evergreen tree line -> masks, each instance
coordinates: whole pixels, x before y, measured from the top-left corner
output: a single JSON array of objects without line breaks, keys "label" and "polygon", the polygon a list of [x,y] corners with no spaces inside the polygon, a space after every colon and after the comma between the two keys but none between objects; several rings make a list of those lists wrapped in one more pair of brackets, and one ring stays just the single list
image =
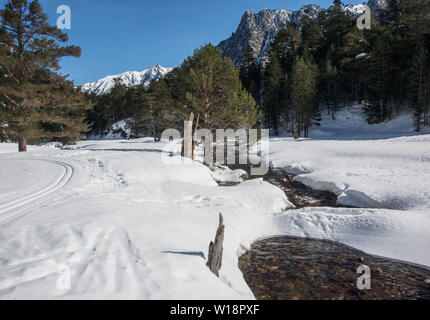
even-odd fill
[{"label": "evergreen tree line", "polygon": [[393,118],[398,114],[406,112],[413,113],[415,121],[415,130],[420,131],[422,125],[430,125],[430,0],[389,0],[387,8],[372,16],[370,30],[359,30],[354,19],[348,11],[343,11],[340,0],[335,0],[333,6],[321,12],[315,20],[306,15],[301,19],[300,26],[291,24],[281,29],[272,43],[269,62],[263,66],[255,58],[255,54],[250,47],[244,51],[244,62],[240,67],[240,76],[245,87],[262,106],[265,125],[273,130],[273,134],[277,135],[281,126],[297,136],[307,136],[310,125],[319,125],[321,112],[325,112],[335,118],[339,108],[354,102],[362,102],[369,124],[379,123]]},{"label": "evergreen tree line", "polygon": [[198,49],[180,65],[162,79],[157,81],[153,80],[147,89],[142,85],[129,88],[118,82],[109,93],[99,96],[91,95],[95,108],[88,113],[88,120],[93,123],[93,134],[104,134],[115,123],[125,119],[131,130],[131,138],[143,135],[152,135],[157,142],[160,138],[162,132],[168,128],[183,130],[184,120],[188,120],[192,111],[195,115],[194,124],[196,129],[203,128],[212,131],[221,128],[230,128],[235,129],[255,126],[261,117],[260,109],[252,96],[244,89],[239,76],[239,71],[229,58],[223,58],[219,49],[210,43]]}]

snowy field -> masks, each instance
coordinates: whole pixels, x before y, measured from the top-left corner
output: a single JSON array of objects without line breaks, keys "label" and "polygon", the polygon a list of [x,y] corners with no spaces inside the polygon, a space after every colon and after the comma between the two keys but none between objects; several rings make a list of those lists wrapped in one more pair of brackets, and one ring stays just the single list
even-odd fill
[{"label": "snowy field", "polygon": [[[314,129],[311,133],[312,139],[305,139],[275,138],[271,140],[270,149],[271,165],[297,175],[297,180],[315,189],[331,191],[339,195],[339,203],[348,206],[408,210],[430,211],[430,135],[417,135],[413,131],[411,117],[400,117],[390,122],[378,125],[369,126],[365,123],[360,107],[349,110],[345,110],[338,113],[335,121],[326,115],[323,119],[321,129]],[[430,128],[425,129],[430,134]]]},{"label": "snowy field", "polygon": [[[212,298],[244,299],[254,298],[236,265],[242,245],[248,246],[256,237],[274,234],[276,229],[271,216],[291,206],[281,190],[261,180],[249,181],[235,187],[218,187],[212,177],[208,168],[200,164],[188,165],[164,165],[160,160],[161,144],[154,144],[149,138],[136,141],[97,141],[83,142],[69,150],[50,147],[33,147],[27,154],[5,153],[0,154],[1,199],[0,207],[0,297],[4,299],[21,298],[47,298],[84,299],[88,298],[137,299],[207,299]],[[209,243],[215,236],[219,212],[223,213],[226,225],[224,266],[220,280],[205,266]],[[58,290],[57,285],[60,272],[66,266],[72,274],[71,290]],[[11,145],[4,144],[0,149],[11,150]]]},{"label": "snowy field", "polygon": [[[430,266],[430,135],[413,135],[406,125],[406,119],[395,123],[373,127],[367,136],[360,135],[361,121],[355,112],[344,112],[333,124],[328,118],[324,131],[312,131],[314,138],[295,141],[289,138],[273,138],[270,145],[272,165],[298,174],[297,179],[311,186],[336,192],[341,203],[368,208],[355,209],[311,208],[295,210],[281,190],[259,179],[244,182],[235,187],[217,187],[209,168],[197,163],[191,165],[165,164],[161,161],[164,144],[154,144],[151,139],[104,141],[87,141],[61,149],[53,146],[30,147],[27,154],[18,154],[14,144],[0,144],[0,299],[7,299],[235,299],[254,299],[237,266],[238,258],[257,238],[285,234],[336,240],[370,253]],[[224,216],[226,224],[223,267],[218,278],[205,267],[209,242],[214,238],[220,211]],[[62,282],[70,274],[70,286]]]}]

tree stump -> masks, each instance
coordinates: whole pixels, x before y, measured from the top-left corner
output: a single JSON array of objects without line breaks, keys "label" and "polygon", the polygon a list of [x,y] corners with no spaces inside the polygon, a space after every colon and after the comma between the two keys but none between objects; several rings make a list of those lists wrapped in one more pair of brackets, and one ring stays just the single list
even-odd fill
[{"label": "tree stump", "polygon": [[219,225],[216,233],[215,240],[210,242],[209,247],[208,260],[206,264],[209,268],[215,275],[219,277],[219,270],[221,269],[222,263],[223,247],[224,233],[225,227],[223,221],[223,217],[221,213],[219,215]]}]

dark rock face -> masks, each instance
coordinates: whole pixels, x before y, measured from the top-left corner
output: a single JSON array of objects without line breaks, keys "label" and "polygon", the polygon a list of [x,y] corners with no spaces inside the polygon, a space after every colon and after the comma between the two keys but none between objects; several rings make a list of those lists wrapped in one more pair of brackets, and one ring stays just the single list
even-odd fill
[{"label": "dark rock face", "polygon": [[224,55],[231,58],[234,64],[239,65],[243,59],[242,54],[244,50],[249,46],[253,49],[255,56],[259,61],[265,61],[268,57],[268,50],[271,43],[281,28],[292,23],[300,23],[300,19],[306,12],[312,17],[316,17],[322,8],[316,5],[308,5],[303,7],[300,11],[292,11],[281,9],[273,10],[265,9],[256,14],[246,11],[242,18],[238,28],[234,34],[228,39],[220,43],[218,47],[222,50]]},{"label": "dark rock face", "polygon": [[[254,56],[258,61],[264,65],[268,61],[270,45],[276,36],[280,29],[292,23],[300,24],[300,19],[306,14],[315,19],[323,9],[317,5],[307,5],[302,7],[299,11],[291,11],[283,9],[278,9],[274,10],[264,9],[256,14],[249,11],[245,12],[237,29],[231,37],[221,42],[218,46],[226,57],[230,57],[236,66],[240,65],[243,60],[243,52],[249,45],[253,50]],[[370,0],[368,4],[374,14],[378,13],[379,9],[386,6],[386,0]],[[356,16],[358,12],[362,12],[361,5],[344,6],[344,10],[350,11],[353,16]]]}]

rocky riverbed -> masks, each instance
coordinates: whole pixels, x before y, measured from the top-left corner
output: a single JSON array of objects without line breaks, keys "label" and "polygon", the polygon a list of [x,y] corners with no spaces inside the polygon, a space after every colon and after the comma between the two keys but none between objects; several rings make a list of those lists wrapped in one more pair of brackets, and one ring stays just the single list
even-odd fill
[{"label": "rocky riverbed", "polygon": [[[430,270],[425,268],[394,260],[369,255],[347,246],[335,242],[285,236],[279,236],[255,242],[249,251],[240,258],[239,265],[245,279],[257,299],[282,300],[401,300],[430,299]],[[357,274],[357,268],[363,265],[370,267],[370,289],[360,290],[356,284],[361,274]]]}]

